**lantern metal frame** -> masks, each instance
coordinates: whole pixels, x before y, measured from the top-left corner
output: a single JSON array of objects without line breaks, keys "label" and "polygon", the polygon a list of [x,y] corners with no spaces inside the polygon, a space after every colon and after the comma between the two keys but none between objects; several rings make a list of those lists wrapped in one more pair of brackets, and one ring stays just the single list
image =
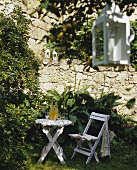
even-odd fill
[{"label": "lantern metal frame", "polygon": [[45,58],[50,58],[50,49],[48,47],[45,51]]},{"label": "lantern metal frame", "polygon": [[129,18],[121,13],[120,10],[119,6],[114,3],[113,1],[111,5],[107,4],[103,10],[102,14],[94,21],[92,29],[92,66],[99,66],[97,65],[104,66],[108,66],[125,65],[129,65],[130,63],[130,23]]},{"label": "lantern metal frame", "polygon": [[52,55],[52,60],[54,61],[58,61],[58,55],[56,51],[54,49]]}]

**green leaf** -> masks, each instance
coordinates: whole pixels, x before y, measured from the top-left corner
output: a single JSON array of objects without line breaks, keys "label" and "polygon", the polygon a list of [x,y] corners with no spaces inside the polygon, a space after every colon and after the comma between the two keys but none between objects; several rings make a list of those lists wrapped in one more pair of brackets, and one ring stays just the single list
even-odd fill
[{"label": "green leaf", "polygon": [[73,115],[69,115],[71,116],[69,117],[73,124],[77,121],[77,117]]},{"label": "green leaf", "polygon": [[81,133],[83,132],[85,127],[82,122],[78,119],[77,121],[78,125],[78,132]]},{"label": "green leaf", "polygon": [[134,98],[131,99],[127,102],[125,106],[129,109],[131,109],[135,104],[136,99]]},{"label": "green leaf", "polygon": [[67,104],[68,105],[71,107],[74,105],[75,101],[75,99],[68,99]]},{"label": "green leaf", "polygon": [[79,108],[80,107],[76,106],[74,107],[70,110],[70,112],[71,114],[79,109]]}]

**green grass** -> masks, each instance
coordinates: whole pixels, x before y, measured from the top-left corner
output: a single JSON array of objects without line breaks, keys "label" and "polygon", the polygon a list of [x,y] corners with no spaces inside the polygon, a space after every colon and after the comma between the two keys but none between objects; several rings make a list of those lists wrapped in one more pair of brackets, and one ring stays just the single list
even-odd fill
[{"label": "green grass", "polygon": [[34,152],[30,154],[31,159],[27,159],[29,160],[25,163],[30,166],[27,168],[30,170],[137,170],[137,145],[133,144],[132,145],[128,144],[127,144],[121,140],[115,141],[117,140],[113,140],[113,141],[111,144],[111,158],[105,157],[107,158],[101,158],[100,156],[100,163],[97,163],[93,157],[88,165],[86,164],[85,164],[87,157],[78,153],[72,160],[70,159],[73,152],[74,146],[68,146],[70,147],[65,146],[63,147],[66,158],[67,156],[66,165],[62,165],[59,161],[54,151],[52,150],[50,151],[45,159],[42,164],[37,164],[37,161],[39,157],[41,150],[39,147],[34,146],[33,151]]}]

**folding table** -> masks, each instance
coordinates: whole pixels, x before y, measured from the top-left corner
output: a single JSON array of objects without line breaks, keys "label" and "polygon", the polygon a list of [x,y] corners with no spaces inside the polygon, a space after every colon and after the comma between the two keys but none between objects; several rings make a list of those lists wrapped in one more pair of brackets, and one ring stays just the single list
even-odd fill
[{"label": "folding table", "polygon": [[[45,119],[37,119],[36,122],[37,124],[41,124],[43,133],[45,133],[49,141],[49,142],[46,147],[45,145],[41,153],[41,155],[38,161],[38,163],[41,163],[45,158],[49,152],[52,147],[53,147],[54,150],[57,156],[61,163],[61,164],[65,164],[64,158],[65,160],[66,158],[66,157],[61,146],[59,144],[57,140],[59,136],[63,133],[64,127],[72,124],[73,123],[69,120],[64,120],[60,119],[56,120],[50,120],[47,118]],[[55,133],[53,135],[52,128],[50,127],[55,127],[57,128]]]}]

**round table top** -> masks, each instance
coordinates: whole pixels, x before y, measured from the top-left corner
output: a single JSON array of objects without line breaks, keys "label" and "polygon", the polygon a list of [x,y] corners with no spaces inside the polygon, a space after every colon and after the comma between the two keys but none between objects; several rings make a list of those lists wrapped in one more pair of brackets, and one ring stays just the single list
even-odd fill
[{"label": "round table top", "polygon": [[63,119],[51,120],[46,118],[44,119],[38,119],[35,121],[37,124],[41,124],[43,126],[58,126],[60,127],[70,125],[73,123],[69,120],[65,120]]}]

